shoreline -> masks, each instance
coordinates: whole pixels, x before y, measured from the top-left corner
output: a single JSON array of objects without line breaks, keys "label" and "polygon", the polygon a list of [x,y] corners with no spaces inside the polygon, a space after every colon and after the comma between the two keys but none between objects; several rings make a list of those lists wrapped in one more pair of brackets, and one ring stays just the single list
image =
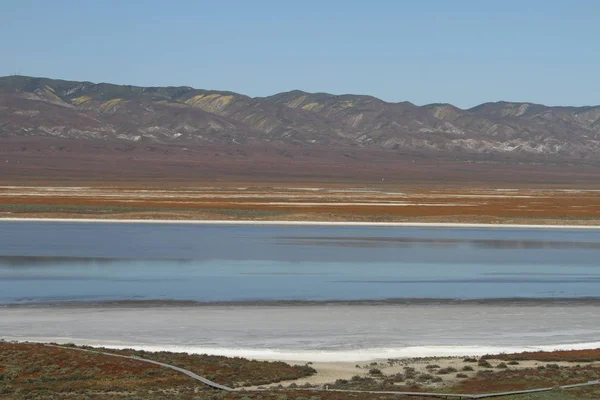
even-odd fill
[{"label": "shoreline", "polygon": [[318,364],[343,365],[350,365],[354,367],[356,363],[385,362],[390,359],[399,360],[418,360],[459,359],[465,357],[476,357],[537,352],[552,352],[563,351],[568,352],[600,349],[600,342],[591,342],[533,345],[473,345],[469,346],[417,345],[398,348],[368,348],[349,350],[318,350],[282,349],[228,348],[216,348],[185,345],[151,344],[136,344],[132,343],[63,337],[16,337],[6,336],[0,338],[0,342],[13,343],[26,343],[86,346],[116,350],[131,349],[139,351],[184,353],[200,355],[209,355],[229,357],[240,357],[252,360],[267,361],[280,361],[293,364],[313,363]]},{"label": "shoreline", "polygon": [[[205,354],[232,357],[240,357],[264,361],[281,361],[291,363],[304,363],[309,362],[318,363],[343,364],[361,362],[378,362],[390,359],[412,360],[417,359],[432,359],[474,357],[499,354],[507,354],[529,352],[571,351],[595,349],[600,347],[600,342],[586,342],[582,343],[569,343],[532,346],[502,346],[484,345],[462,346],[408,346],[396,349],[387,348],[362,349],[342,351],[325,351],[313,350],[293,352],[289,350],[285,351],[246,349],[212,349],[208,348],[196,350],[183,346],[187,353],[202,354],[204,350],[210,351]],[[154,352],[165,351],[172,351],[175,346],[151,345],[132,345],[134,349]],[[108,348],[121,349],[124,347],[117,345],[108,345]],[[105,346],[92,343],[91,347]]]},{"label": "shoreline", "polygon": [[427,222],[375,222],[349,221],[345,222],[335,221],[289,221],[267,220],[187,220],[165,219],[109,219],[87,218],[12,218],[1,217],[0,222],[31,222],[54,223],[78,223],[133,224],[174,224],[197,225],[227,225],[231,226],[240,225],[271,226],[336,226],[359,227],[396,227],[429,228],[471,228],[488,229],[492,228],[509,229],[555,229],[578,230],[600,230],[600,225],[558,225],[552,224],[544,225],[540,224],[462,223]]},{"label": "shoreline", "polygon": [[179,308],[212,307],[323,307],[348,306],[358,307],[401,306],[405,307],[418,306],[430,306],[434,307],[455,306],[469,306],[473,307],[482,306],[496,307],[505,306],[540,307],[546,306],[551,307],[579,306],[583,305],[600,306],[600,297],[542,297],[538,298],[528,297],[516,297],[514,298],[482,298],[464,299],[442,298],[409,298],[346,300],[264,300],[232,301],[216,301],[172,300],[151,299],[145,300],[98,300],[82,301],[76,300],[54,301],[24,302],[0,303],[0,309],[52,308],[73,309],[108,309],[131,308]]}]

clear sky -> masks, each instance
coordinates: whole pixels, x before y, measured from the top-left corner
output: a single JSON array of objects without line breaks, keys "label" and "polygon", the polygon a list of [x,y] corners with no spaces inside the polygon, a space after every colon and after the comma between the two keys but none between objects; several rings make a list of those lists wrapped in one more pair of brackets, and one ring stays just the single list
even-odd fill
[{"label": "clear sky", "polygon": [[438,0],[228,0],[138,0],[0,0],[0,75],[14,74],[148,86],[185,85],[199,88],[229,90],[255,96],[263,96],[294,89],[317,92],[368,94],[390,101],[410,101],[419,105],[434,102],[448,102],[465,108],[489,101],[527,101],[555,105],[600,105],[600,1],[594,0]]}]

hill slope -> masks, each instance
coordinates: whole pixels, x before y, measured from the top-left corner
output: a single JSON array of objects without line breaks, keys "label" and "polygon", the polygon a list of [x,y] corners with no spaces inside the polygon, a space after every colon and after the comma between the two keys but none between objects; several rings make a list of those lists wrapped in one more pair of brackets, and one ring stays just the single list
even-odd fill
[{"label": "hill slope", "polygon": [[389,103],[373,97],[357,95],[339,95],[293,91],[262,98],[252,98],[238,93],[196,89],[189,87],[141,87],[68,81],[18,76],[0,77],[0,138],[25,139],[35,137],[44,137],[71,141],[84,139],[127,143],[136,145],[215,146],[276,146],[280,151],[307,152],[329,149],[350,149],[355,152],[384,150],[393,159],[393,154],[470,161],[484,160],[555,163],[600,164],[600,107],[550,107],[538,104],[501,102],[485,104],[466,110],[447,104],[415,105],[408,102]]}]

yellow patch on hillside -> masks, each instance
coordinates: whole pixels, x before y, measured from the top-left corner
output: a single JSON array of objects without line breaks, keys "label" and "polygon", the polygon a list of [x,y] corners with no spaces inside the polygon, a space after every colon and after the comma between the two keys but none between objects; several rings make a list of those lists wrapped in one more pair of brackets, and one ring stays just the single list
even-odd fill
[{"label": "yellow patch on hillside", "polygon": [[89,96],[82,96],[75,98],[71,99],[71,102],[76,105],[80,105],[91,100],[92,98]]},{"label": "yellow patch on hillside", "polygon": [[54,93],[55,91],[55,90],[47,85],[45,85],[45,88],[50,91]]},{"label": "yellow patch on hillside", "polygon": [[214,100],[218,103],[223,106],[224,106],[228,104],[233,100],[233,96],[232,95],[229,95],[225,96],[221,96]]},{"label": "yellow patch on hillside", "polygon": [[177,107],[185,107],[187,106],[183,103],[177,102],[173,102],[166,100],[161,100],[156,103],[163,105]]},{"label": "yellow patch on hillside", "polygon": [[302,104],[302,102],[304,102],[307,96],[306,95],[302,95],[304,96],[301,96],[292,100],[286,104],[287,107],[292,108],[296,108]]},{"label": "yellow patch on hillside", "polygon": [[210,95],[204,95],[198,95],[191,98],[185,101],[186,104],[199,107],[200,108],[211,111],[219,110],[221,109],[233,101],[233,95],[208,94]]},{"label": "yellow patch on hillside", "polygon": [[105,102],[100,106],[100,110],[103,112],[109,111],[112,108],[121,102],[123,100],[120,98],[115,98]]},{"label": "yellow patch on hillside", "polygon": [[354,103],[347,101],[348,102],[344,102],[340,104],[340,107],[344,108],[348,108],[356,106],[355,105]]},{"label": "yellow patch on hillside", "polygon": [[314,103],[309,103],[303,106],[302,105],[302,109],[310,111],[315,109],[315,108],[319,106],[319,103],[313,102]]},{"label": "yellow patch on hillside", "polygon": [[186,104],[193,105],[197,104],[200,100],[206,96],[207,95],[197,95],[195,96],[194,96],[185,101]]},{"label": "yellow patch on hillside", "polygon": [[55,100],[55,101],[62,102],[62,99],[50,90],[46,89],[45,92],[47,96]]}]

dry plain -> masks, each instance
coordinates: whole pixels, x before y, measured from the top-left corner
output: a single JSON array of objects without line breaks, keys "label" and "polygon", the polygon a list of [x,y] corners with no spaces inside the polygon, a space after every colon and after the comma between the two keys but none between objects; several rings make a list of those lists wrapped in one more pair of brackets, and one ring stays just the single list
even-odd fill
[{"label": "dry plain", "polygon": [[269,184],[236,182],[223,185],[186,183],[165,185],[115,184],[63,183],[27,184],[9,182],[0,185],[0,218],[77,218],[110,219],[290,221],[343,222],[401,222],[572,225],[600,225],[600,188],[587,185],[583,187],[575,186],[468,186],[450,185],[446,186],[360,185],[303,185]]}]

